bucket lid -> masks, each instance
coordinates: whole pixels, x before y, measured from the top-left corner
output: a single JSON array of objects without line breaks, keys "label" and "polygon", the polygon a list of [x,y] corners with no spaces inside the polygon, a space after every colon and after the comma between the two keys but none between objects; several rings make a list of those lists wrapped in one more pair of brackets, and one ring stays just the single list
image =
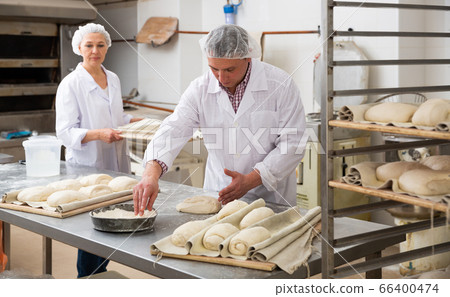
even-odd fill
[{"label": "bucket lid", "polygon": [[29,138],[30,139],[25,141],[21,144],[25,147],[40,146],[44,145],[49,146],[61,146],[62,144],[61,140],[58,139],[54,136],[44,136],[40,137],[38,136],[34,136]]}]

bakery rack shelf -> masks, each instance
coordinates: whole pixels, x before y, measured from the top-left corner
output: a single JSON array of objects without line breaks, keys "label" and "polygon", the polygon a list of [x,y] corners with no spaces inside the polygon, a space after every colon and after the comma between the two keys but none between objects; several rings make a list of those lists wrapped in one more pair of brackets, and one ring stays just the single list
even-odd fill
[{"label": "bakery rack shelf", "polygon": [[[450,6],[385,3],[357,2],[322,0],[322,18],[321,27],[323,32],[321,36],[323,43],[322,55],[325,60],[321,85],[324,90],[321,100],[321,122],[320,141],[325,153],[321,155],[320,178],[321,195],[322,217],[322,278],[339,278],[358,273],[369,272],[365,277],[374,276],[381,277],[381,268],[390,265],[431,255],[450,251],[450,242],[434,245],[400,253],[387,257],[381,257],[381,251],[374,257],[356,265],[337,268],[339,260],[333,257],[333,250],[340,246],[352,245],[356,242],[369,242],[377,240],[388,240],[395,234],[405,234],[438,226],[445,225],[446,218],[430,216],[430,220],[424,220],[404,226],[389,227],[378,233],[367,233],[336,239],[334,232],[334,218],[402,206],[411,206],[432,209],[432,213],[443,212],[448,212],[448,205],[386,190],[379,190],[348,184],[333,180],[334,174],[334,158],[360,154],[371,154],[393,150],[432,145],[450,144],[450,133],[446,132],[422,130],[417,129],[335,120],[334,115],[334,100],[339,100],[339,97],[366,95],[381,95],[405,92],[415,92],[428,93],[450,91],[450,85],[396,87],[349,90],[334,90],[333,81],[333,68],[361,65],[449,65],[450,59],[414,59],[347,61],[334,61],[334,38],[339,36],[350,37],[354,36],[369,38],[379,37],[388,38],[392,37],[423,38],[450,38],[450,32],[409,32],[387,31],[338,31],[333,28],[335,10],[341,7],[355,7],[374,10],[381,8],[450,11]],[[415,140],[408,143],[394,144],[384,144],[367,147],[342,150],[333,150],[334,129],[351,129],[389,133],[407,136]],[[339,209],[334,208],[334,189],[361,193],[381,198],[381,201],[358,206]]]}]

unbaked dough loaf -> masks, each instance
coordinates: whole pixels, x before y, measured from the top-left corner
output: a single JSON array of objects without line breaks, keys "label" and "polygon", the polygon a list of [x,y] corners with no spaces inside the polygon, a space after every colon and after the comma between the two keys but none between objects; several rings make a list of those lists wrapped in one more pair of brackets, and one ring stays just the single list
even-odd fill
[{"label": "unbaked dough loaf", "polygon": [[177,211],[186,213],[201,214],[210,214],[217,213],[221,209],[221,205],[217,198],[210,196],[199,195],[201,196],[195,196],[187,198],[176,206]]},{"label": "unbaked dough loaf", "polygon": [[23,202],[37,202],[46,201],[49,196],[56,191],[52,188],[44,186],[35,186],[37,187],[33,187],[27,188],[19,192],[18,197],[17,195],[17,200]]},{"label": "unbaked dough loaf", "polygon": [[212,226],[210,229],[208,229],[204,235],[203,240],[203,244],[206,249],[217,251],[219,250],[219,244],[225,240],[226,238],[239,231],[239,229],[233,225],[229,223],[223,223]]},{"label": "unbaked dough loaf", "polygon": [[229,245],[229,253],[236,255],[245,255],[250,246],[263,241],[271,237],[270,232],[266,228],[259,226],[254,227],[242,230],[231,239]]},{"label": "unbaked dough loaf", "polygon": [[412,122],[414,125],[429,126],[435,126],[441,122],[446,122],[450,121],[450,101],[443,99],[430,99],[420,105],[418,109],[414,114],[412,118]]},{"label": "unbaked dough loaf", "polygon": [[111,180],[108,184],[108,185],[113,191],[117,192],[132,189],[139,181],[136,179],[126,176],[120,176]]},{"label": "unbaked dough loaf", "polygon": [[100,184],[98,185],[93,185],[85,187],[83,187],[79,190],[80,192],[85,194],[91,198],[97,197],[110,194],[114,192],[113,191],[108,185]]},{"label": "unbaked dough loaf", "polygon": [[436,155],[434,156],[430,156],[420,161],[421,163],[422,164],[434,170],[449,170],[450,172],[450,155]]},{"label": "unbaked dough loaf", "polygon": [[418,108],[416,105],[394,102],[384,102],[376,105],[368,109],[365,114],[364,117],[366,121],[381,122],[385,123],[394,122],[410,122],[413,115]]},{"label": "unbaked dough loaf", "polygon": [[50,183],[46,186],[53,188],[55,191],[68,190],[79,190],[82,186],[82,185],[79,180],[73,179],[65,179],[67,180],[62,180]]},{"label": "unbaked dough loaf", "polygon": [[418,162],[399,161],[397,162],[393,162],[382,165],[376,168],[376,178],[380,181],[384,182],[391,179],[398,179],[404,172],[415,169],[429,169],[428,167]]},{"label": "unbaked dough loaf", "polygon": [[89,199],[89,196],[85,194],[78,191],[70,190],[66,190],[62,191],[59,191],[52,194],[47,198],[47,203],[49,206],[56,207],[62,204],[64,204],[76,201],[81,201]]},{"label": "unbaked dough loaf", "polygon": [[85,176],[80,179],[80,184],[81,182],[82,186],[88,186],[98,184],[108,184],[113,178],[110,176],[106,174],[90,174],[92,175]]},{"label": "unbaked dough loaf", "polygon": [[245,202],[240,200],[235,200],[231,202],[230,202],[223,207],[219,212],[217,215],[217,220],[220,220],[234,213],[247,206],[248,206],[248,203]]},{"label": "unbaked dough loaf", "polygon": [[254,209],[251,211],[241,220],[240,225],[240,229],[242,229],[246,228],[251,225],[264,219],[273,215],[274,215],[274,211],[271,209],[267,207],[261,207]]},{"label": "unbaked dough loaf", "polygon": [[400,176],[399,181],[399,185],[401,189],[408,193],[419,195],[430,196],[442,195],[450,193],[450,171],[441,171],[429,169],[417,169],[406,172]]},{"label": "unbaked dough loaf", "polygon": [[187,241],[194,235],[199,232],[203,229],[208,226],[208,223],[202,220],[198,220],[194,221],[190,221],[182,225],[175,229],[171,236],[171,240],[173,244],[177,246],[184,247]]}]

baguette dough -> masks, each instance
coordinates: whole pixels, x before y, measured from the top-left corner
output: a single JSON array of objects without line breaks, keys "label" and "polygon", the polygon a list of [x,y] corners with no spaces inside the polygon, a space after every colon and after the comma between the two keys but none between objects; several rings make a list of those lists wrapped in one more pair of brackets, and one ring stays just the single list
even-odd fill
[{"label": "baguette dough", "polygon": [[64,204],[76,201],[81,201],[89,199],[89,196],[85,194],[78,191],[70,190],[62,190],[64,191],[59,191],[52,194],[48,197],[47,202],[48,206],[56,207],[62,204]]},{"label": "baguette dough", "polygon": [[52,188],[44,186],[35,186],[37,187],[32,187],[24,189],[25,190],[20,191],[17,197],[17,200],[23,202],[37,202],[46,201],[49,196],[55,192],[56,191]]},{"label": "baguette dough", "polygon": [[220,220],[234,213],[247,206],[248,206],[248,203],[245,202],[240,200],[235,200],[231,202],[230,202],[223,207],[219,212],[217,215],[217,220]]},{"label": "baguette dough", "polygon": [[432,127],[436,126],[439,122],[446,122],[450,121],[450,101],[443,99],[430,99],[420,105],[418,109],[414,114],[412,118],[412,123],[415,125],[428,126],[432,126]]},{"label": "baguette dough", "polygon": [[208,223],[202,220],[198,220],[194,221],[190,221],[182,225],[175,229],[171,236],[171,240],[173,244],[177,246],[184,247],[187,241],[194,235],[199,232],[203,229],[208,226]]},{"label": "baguette dough", "polygon": [[384,103],[378,104],[372,107],[367,110],[364,116],[366,121],[381,122],[385,123],[396,122],[411,122],[411,119],[418,108],[417,106],[410,104],[394,102],[386,102]]},{"label": "baguette dough", "polygon": [[408,193],[419,195],[430,196],[449,194],[450,192],[450,171],[441,171],[429,169],[417,169],[406,172],[400,176],[399,181],[399,185],[401,189]]},{"label": "baguette dough", "polygon": [[229,245],[229,252],[234,255],[238,255],[240,256],[246,254],[250,246],[263,241],[271,237],[270,232],[266,228],[259,226],[254,227],[242,230],[231,239]]},{"label": "baguette dough", "polygon": [[213,226],[209,229],[208,229],[204,235],[203,240],[203,244],[206,249],[217,251],[219,250],[219,244],[225,240],[226,238],[235,233],[239,231],[239,229],[233,225],[229,223],[221,223],[223,224],[218,224]]},{"label": "baguette dough", "polygon": [[399,161],[397,162],[393,162],[382,165],[376,168],[376,178],[380,181],[384,182],[391,179],[398,179],[404,172],[415,169],[429,169],[429,167],[418,162]]},{"label": "baguette dough", "polygon": [[422,162],[420,163],[434,170],[449,170],[450,172],[450,155],[435,155],[437,156],[432,156],[425,158],[419,162]]},{"label": "baguette dough", "polygon": [[111,180],[108,184],[108,185],[114,192],[118,192],[132,189],[139,181],[136,179],[126,176],[120,176]]},{"label": "baguette dough", "polygon": [[82,186],[88,186],[98,184],[108,184],[113,178],[110,176],[106,174],[94,174],[86,176],[85,176],[80,179],[80,184],[81,182]]},{"label": "baguette dough", "polygon": [[251,225],[273,215],[274,215],[274,211],[271,209],[267,207],[261,207],[254,209],[251,211],[241,220],[240,225],[240,229],[242,229],[246,228]]},{"label": "baguette dough", "polygon": [[221,209],[221,205],[217,198],[210,196],[205,196],[199,195],[201,196],[195,196],[187,198],[176,206],[176,210],[180,212],[198,214],[210,214],[217,213]]},{"label": "baguette dough", "polygon": [[109,186],[102,184],[98,184],[100,185],[93,185],[85,187],[83,187],[78,191],[80,192],[87,195],[90,198],[92,198],[110,194],[114,192],[113,191]]},{"label": "baguette dough", "polygon": [[62,180],[51,183],[46,186],[53,188],[55,191],[68,190],[79,190],[82,186],[82,185],[79,180],[73,179],[65,179],[67,180]]}]

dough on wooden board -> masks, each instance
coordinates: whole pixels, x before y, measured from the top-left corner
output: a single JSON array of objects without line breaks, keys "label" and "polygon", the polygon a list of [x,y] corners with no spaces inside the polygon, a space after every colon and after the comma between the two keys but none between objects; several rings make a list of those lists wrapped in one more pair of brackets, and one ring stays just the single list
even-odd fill
[{"label": "dough on wooden board", "polygon": [[400,176],[399,181],[399,185],[401,189],[408,193],[419,195],[430,196],[442,195],[450,193],[450,171],[437,170],[427,169],[417,169],[406,172]]},{"label": "dough on wooden board", "polygon": [[68,190],[79,190],[82,186],[82,185],[79,180],[73,179],[65,179],[67,180],[62,180],[50,183],[46,186],[53,188],[55,191]]},{"label": "dough on wooden board", "polygon": [[368,109],[365,114],[364,117],[366,121],[370,121],[387,123],[392,122],[410,122],[413,115],[418,108],[416,105],[394,102],[387,102],[378,104]]},{"label": "dough on wooden board", "polygon": [[113,178],[110,176],[106,174],[90,174],[92,175],[85,176],[80,179],[80,184],[81,182],[82,186],[88,186],[98,184],[108,184]]},{"label": "dough on wooden board", "polygon": [[242,229],[246,228],[251,225],[264,219],[273,215],[274,215],[274,211],[271,209],[267,207],[261,207],[254,209],[251,211],[241,220],[240,225],[240,229]]},{"label": "dough on wooden board", "polygon": [[222,208],[217,215],[217,220],[220,220],[234,213],[247,206],[248,206],[248,203],[245,202],[240,200],[232,200],[234,201],[228,203],[223,207]]},{"label": "dough on wooden board", "polygon": [[443,99],[429,99],[420,105],[418,109],[414,114],[412,118],[412,122],[414,125],[429,126],[435,126],[441,122],[446,122],[450,121],[450,101]]},{"label": "dough on wooden board", "polygon": [[210,214],[217,213],[221,208],[221,204],[216,197],[200,195],[199,196],[195,196],[187,198],[176,206],[176,210],[180,212],[198,214]]},{"label": "dough on wooden board", "polygon": [[23,202],[39,202],[46,201],[49,196],[55,192],[56,191],[52,188],[44,186],[35,186],[37,187],[32,187],[24,189],[25,190],[20,191],[17,197],[17,200]]},{"label": "dough on wooden board", "polygon": [[111,180],[108,184],[108,185],[113,191],[117,192],[132,189],[139,181],[136,179],[126,176],[120,176]]},{"label": "dough on wooden board", "polygon": [[229,253],[236,255],[245,255],[250,246],[263,241],[271,237],[270,232],[266,228],[259,226],[254,227],[242,230],[231,239],[229,245]]},{"label": "dough on wooden board", "polygon": [[208,225],[209,224],[202,220],[198,220],[194,221],[190,221],[182,225],[175,229],[171,236],[171,240],[173,244],[177,246],[184,247],[187,241],[194,235],[199,232],[204,228],[208,226]]},{"label": "dough on wooden board", "polygon": [[431,156],[427,157],[420,161],[420,163],[434,170],[450,170],[450,155],[434,155],[436,156]]},{"label": "dough on wooden board", "polygon": [[81,201],[89,199],[89,196],[79,191],[69,190],[62,190],[64,191],[59,191],[52,194],[47,198],[47,204],[50,206],[55,207],[64,204],[76,201]]},{"label": "dough on wooden board", "polygon": [[235,233],[239,231],[239,229],[233,225],[229,223],[222,223],[213,226],[209,229],[208,229],[204,235],[203,240],[203,244],[206,249],[217,251],[219,250],[219,244],[225,240],[226,238]]},{"label": "dough on wooden board", "polygon": [[393,162],[382,165],[376,168],[376,178],[380,181],[384,182],[391,179],[398,179],[404,172],[415,169],[430,169],[426,166],[418,162],[399,161],[397,162]]},{"label": "dough on wooden board", "polygon": [[80,192],[85,194],[91,198],[97,197],[110,194],[114,192],[113,191],[108,185],[100,184],[98,185],[93,185],[85,187],[83,187],[80,189],[79,190]]}]

